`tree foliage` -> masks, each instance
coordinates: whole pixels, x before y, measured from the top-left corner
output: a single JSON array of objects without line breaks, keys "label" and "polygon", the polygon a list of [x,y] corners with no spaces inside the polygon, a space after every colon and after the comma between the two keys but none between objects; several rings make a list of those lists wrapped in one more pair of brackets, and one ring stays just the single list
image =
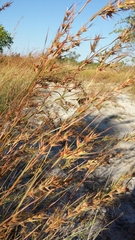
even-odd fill
[{"label": "tree foliage", "polygon": [[0,53],[3,53],[3,49],[6,47],[10,48],[13,43],[13,39],[10,34],[10,33],[6,31],[2,25],[0,25]]},{"label": "tree foliage", "polygon": [[77,63],[78,61],[79,56],[80,58],[80,54],[78,54],[74,51],[70,51],[69,53],[64,55],[65,56],[61,56],[59,60],[63,61],[64,62],[73,63]]},{"label": "tree foliage", "polygon": [[135,43],[135,8],[133,9],[129,12],[129,15],[125,18],[120,20],[115,26],[119,26],[118,25],[120,26],[116,29],[115,30],[114,32],[117,33],[122,33],[127,29],[131,30],[130,31],[130,38],[128,38],[130,43]]},{"label": "tree foliage", "polygon": [[[115,24],[115,31],[114,29],[113,33],[120,34],[121,34],[122,40],[123,38],[122,43],[124,46],[125,51],[130,51],[132,60],[134,60],[135,56],[134,52],[135,50],[135,7],[133,7],[129,12],[127,17],[123,18]],[[122,37],[125,36],[124,38]]]}]

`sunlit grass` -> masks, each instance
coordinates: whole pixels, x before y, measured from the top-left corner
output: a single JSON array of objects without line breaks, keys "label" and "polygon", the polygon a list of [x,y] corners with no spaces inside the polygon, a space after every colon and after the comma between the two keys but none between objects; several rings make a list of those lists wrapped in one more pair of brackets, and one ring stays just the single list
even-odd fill
[{"label": "sunlit grass", "polygon": [[3,56],[3,60],[1,64],[0,77],[0,111],[1,113],[6,109],[10,108],[11,103],[13,103],[14,99],[16,102],[18,98],[18,101],[25,93],[25,92],[29,85],[32,80],[32,77],[34,77],[34,72],[32,67],[32,63],[29,62],[31,61],[24,58],[18,59],[19,58],[14,59],[14,57],[5,57],[5,60]]},{"label": "sunlit grass", "polygon": [[[91,53],[89,57],[80,63],[72,65],[64,63],[60,63],[59,59],[61,55],[80,45],[83,40],[82,34],[88,30],[89,23],[98,16],[106,16],[111,17],[113,13],[118,10],[116,2],[112,6],[108,5],[100,11],[90,18],[89,22],[80,29],[74,36],[70,35],[70,30],[75,12],[74,6],[66,12],[62,23],[51,46],[46,51],[42,56],[37,59],[31,56],[23,57],[13,55],[9,57],[3,56],[1,60],[0,81],[0,108],[1,116],[0,120],[1,130],[0,151],[1,156],[0,167],[0,179],[1,183],[0,190],[0,235],[2,239],[70,239],[80,236],[80,239],[91,239],[91,227],[96,221],[98,209],[104,205],[111,206],[117,197],[121,192],[125,192],[125,189],[121,189],[121,181],[108,185],[105,183],[102,187],[96,185],[96,178],[94,183],[96,187],[86,190],[83,185],[87,183],[87,177],[99,167],[107,164],[107,160],[118,142],[116,137],[107,135],[108,130],[101,132],[97,131],[98,123],[98,116],[87,122],[87,117],[91,115],[93,109],[99,109],[104,102],[125,89],[134,83],[134,68],[125,67],[124,71],[117,63],[120,57],[116,57],[116,68],[111,68],[112,62],[107,65],[105,61],[100,62],[95,68],[88,65],[93,62],[95,57],[101,57],[101,53],[96,53],[96,47],[101,36],[95,36],[91,45]],[[84,101],[78,108],[75,115],[57,125],[53,123],[53,119],[49,118],[45,120],[37,127],[29,124],[29,114],[32,103],[32,97],[38,97],[34,93],[35,86],[44,87],[46,80],[50,83],[55,82],[56,92],[59,87],[65,87],[65,91],[70,84],[74,84],[73,89],[81,88]],[[106,54],[113,56],[112,49],[116,51],[121,49],[120,45],[117,38],[116,44],[102,52],[103,60]],[[33,120],[40,111],[35,105],[35,112],[33,113]],[[23,110],[28,108],[28,114]],[[122,42],[121,36],[118,40]],[[43,103],[46,104],[46,98]],[[58,100],[63,100],[62,97]]]}]

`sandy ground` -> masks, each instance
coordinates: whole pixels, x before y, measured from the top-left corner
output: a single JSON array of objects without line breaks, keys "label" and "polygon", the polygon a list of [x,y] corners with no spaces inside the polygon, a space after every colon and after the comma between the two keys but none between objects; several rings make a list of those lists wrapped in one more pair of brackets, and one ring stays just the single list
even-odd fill
[{"label": "sandy ground", "polygon": [[[89,180],[95,178],[101,187],[104,178],[106,182],[109,178],[109,182],[117,182],[122,175],[129,174],[132,176],[124,178],[122,186],[126,189],[125,193],[119,195],[112,207],[108,207],[104,206],[99,210],[100,220],[96,221],[95,224],[91,230],[91,236],[89,239],[103,240],[107,239],[112,240],[130,240],[135,239],[135,99],[131,98],[128,94],[121,94],[114,100],[105,102],[100,111],[101,115],[98,120],[100,123],[98,129],[99,131],[103,131],[107,127],[114,126],[109,131],[110,136],[116,135],[119,143],[114,149],[114,154],[108,160],[108,165],[99,167],[90,177],[89,175]],[[96,231],[105,228],[108,223],[110,225],[107,226],[107,230],[103,231],[99,234]],[[131,141],[125,141],[124,138],[127,138],[128,135],[132,135]],[[98,114],[98,110],[93,115],[93,116]],[[103,223],[105,219],[105,225]]]},{"label": "sandy ground", "polygon": [[[99,240],[131,240],[135,239],[135,99],[133,99],[127,94],[119,94],[118,96],[105,102],[100,110],[96,110],[86,117],[86,125],[93,121],[90,128],[94,128],[98,123],[97,131],[102,132],[108,128],[109,129],[105,134],[113,138],[115,135],[117,144],[114,148],[110,157],[108,157],[106,165],[98,167],[95,172],[89,175],[77,194],[82,194],[91,192],[94,186],[101,190],[105,186],[109,188],[110,184],[117,182],[121,176],[127,174],[127,178],[123,178],[122,187],[127,190],[117,196],[112,206],[102,205],[96,213],[97,216],[93,225],[86,230],[86,237],[82,239]],[[23,109],[22,114],[25,112],[31,116],[38,108],[38,113],[33,117],[29,117],[30,124],[41,125],[49,113],[49,117],[55,118],[55,122],[57,125],[57,115],[60,119],[65,120],[74,114],[79,106],[78,99],[78,94],[80,94],[76,88],[75,90],[69,89],[66,93],[63,87],[59,89],[53,84],[46,88],[44,88],[38,84],[35,92],[30,101],[31,105]],[[66,176],[66,172],[61,171],[61,168],[55,167],[50,174]],[[54,156],[58,150],[54,148],[50,154]],[[77,237],[77,236],[71,240],[79,240],[83,238]],[[132,135],[130,141],[127,141],[128,135]],[[93,212],[90,217],[95,216],[95,212]],[[94,121],[92,120],[99,115],[99,117]],[[63,102],[60,97],[64,95]],[[102,146],[99,146],[98,151],[100,151]],[[35,148],[35,153],[38,151]],[[44,100],[46,104],[44,107]],[[128,177],[129,173],[131,177]]]},{"label": "sandy ground", "polygon": [[[103,206],[98,210],[96,219],[94,224],[90,229],[86,231],[86,239],[95,240],[130,240],[135,239],[135,167],[135,99],[133,99],[127,94],[119,94],[118,96],[105,102],[100,110],[96,110],[86,117],[86,125],[93,121],[93,119],[100,115],[97,119],[91,126],[93,129],[98,123],[97,131],[100,132],[109,129],[105,134],[111,137],[115,136],[117,140],[117,144],[114,148],[113,153],[108,159],[108,165],[98,167],[96,171],[89,175],[79,192],[80,195],[92,190],[94,185],[102,189],[105,185],[108,187],[113,183],[117,182],[122,175],[130,174],[130,177],[126,177],[123,181],[123,188],[128,189],[123,193],[118,195],[112,206],[112,207]],[[72,85],[70,90],[65,92],[65,88],[56,88],[55,84],[50,84],[48,88],[43,89],[42,87],[37,85],[36,94],[32,101],[36,102],[42,111],[37,116],[34,120],[34,123],[41,124],[43,120],[41,119],[48,113],[50,118],[54,118],[56,124],[59,122],[57,117],[59,116],[59,119],[64,120],[73,115],[79,106],[78,99],[78,90],[72,90]],[[64,176],[65,172],[61,171],[58,167],[55,167],[50,174],[59,175]],[[47,103],[44,107],[43,99],[48,94]],[[128,137],[128,135],[132,135],[130,142],[123,139]],[[60,97],[64,94],[63,102],[59,101]],[[52,156],[56,154],[57,149],[53,149]],[[83,239],[79,237],[76,237],[72,240]],[[33,123],[33,119],[31,119],[32,125]],[[100,146],[98,151],[101,151]],[[29,107],[28,110],[30,112]]]}]

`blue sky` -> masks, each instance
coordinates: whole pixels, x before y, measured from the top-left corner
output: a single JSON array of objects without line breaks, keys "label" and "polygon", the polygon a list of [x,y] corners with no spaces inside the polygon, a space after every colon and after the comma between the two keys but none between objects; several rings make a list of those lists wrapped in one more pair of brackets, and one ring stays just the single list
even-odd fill
[{"label": "blue sky", "polygon": [[[12,46],[11,51],[17,53],[26,54],[30,52],[39,52],[43,51],[46,34],[49,27],[49,35],[47,45],[49,47],[63,19],[64,14],[67,8],[71,6],[75,2],[77,7],[78,11],[87,0],[14,0],[10,7],[0,13],[0,23],[4,26],[7,31],[9,31],[14,38],[14,43]],[[125,16],[124,12],[123,14],[114,16],[114,19],[105,20],[99,17],[93,21],[93,26],[89,30],[86,35],[89,38],[93,38],[96,34],[100,34],[105,39],[100,42],[100,46],[104,46],[113,40],[114,36],[109,34],[113,29],[114,24],[121,18]],[[108,0],[92,0],[87,6],[81,14],[76,18],[72,28],[73,33],[77,31],[81,26],[87,22],[90,17],[106,4],[110,1]],[[88,56],[90,50],[89,46],[89,42],[85,42],[75,51],[81,55],[81,60]],[[0,0],[0,7],[7,1],[5,0]]]}]

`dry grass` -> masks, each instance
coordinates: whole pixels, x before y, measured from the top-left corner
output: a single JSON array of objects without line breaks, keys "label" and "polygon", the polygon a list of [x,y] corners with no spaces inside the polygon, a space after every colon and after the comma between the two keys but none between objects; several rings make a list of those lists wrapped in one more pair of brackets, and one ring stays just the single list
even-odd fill
[{"label": "dry grass", "polygon": [[11,57],[1,56],[1,64],[0,79],[1,77],[0,86],[1,91],[0,98],[0,111],[1,113],[5,110],[9,109],[11,104],[13,104],[13,102],[25,95],[26,90],[32,79],[33,76],[34,78],[33,63],[32,59],[29,58],[25,58],[10,56]]},{"label": "dry grass", "polygon": [[[113,149],[112,145],[116,142],[115,136],[110,138],[96,131],[96,127],[92,129],[92,123],[87,124],[85,116],[90,113],[88,110],[92,103],[96,106],[100,108],[103,102],[112,97],[116,92],[121,91],[126,87],[133,84],[133,79],[131,79],[131,72],[127,73],[127,77],[123,72],[118,73],[114,70],[110,72],[110,67],[117,66],[119,61],[124,55],[116,56],[122,47],[122,43],[126,40],[126,33],[116,39],[110,49],[106,48],[99,53],[95,50],[101,36],[96,36],[91,43],[91,52],[89,58],[85,59],[80,65],[73,68],[68,67],[60,64],[58,60],[61,55],[80,45],[83,40],[83,33],[87,31],[91,22],[98,16],[105,17],[111,17],[120,10],[124,12],[125,6],[131,8],[133,3],[122,6],[115,1],[106,6],[93,16],[89,20],[74,36],[69,35],[72,23],[79,13],[80,14],[90,1],[88,0],[77,15],[75,16],[75,5],[66,11],[63,21],[52,44],[38,61],[36,74],[33,70],[34,59],[29,57],[24,58],[11,56],[11,58],[3,57],[1,64],[0,80],[1,96],[0,106],[1,116],[1,135],[0,148],[1,152],[0,171],[0,180],[1,184],[0,195],[0,233],[1,239],[73,239],[76,235],[80,239],[86,239],[86,234],[88,239],[88,232],[96,220],[95,210],[104,204],[110,205],[119,193],[120,185],[120,181],[106,190],[104,186],[102,189],[96,188],[93,190],[84,191],[83,186],[89,175],[99,166],[106,164],[106,160],[110,155]],[[27,115],[22,115],[21,111],[29,105],[32,92],[39,79],[43,84],[44,78],[55,81],[60,81],[58,83],[66,86],[71,83],[75,83],[75,88],[79,87],[83,88],[84,81],[91,87],[93,83],[95,87],[95,92],[90,96],[85,95],[86,100],[81,107],[77,110],[77,114],[66,121],[63,121],[60,126],[54,126],[50,119],[37,128],[30,128]],[[101,85],[109,81],[114,84],[112,88],[101,93],[98,83]],[[92,63],[95,59],[99,59],[99,67],[95,69],[88,68],[84,70],[87,65]],[[107,62],[107,59],[112,55],[112,60]],[[55,173],[56,170],[61,173]],[[100,147],[100,151],[96,150]]]},{"label": "dry grass", "polygon": [[[106,68],[106,70],[104,71],[97,71],[97,69],[87,69],[81,72],[78,77],[78,80],[81,81],[84,88],[89,89],[90,94],[92,92],[96,94],[98,92],[104,92],[104,93],[113,89],[116,85],[119,86],[123,84],[123,82],[130,80],[134,81],[135,80],[134,76],[135,72],[135,68],[133,67],[134,68],[125,67],[124,69],[120,67],[119,69],[115,68],[117,69]],[[133,98],[134,96],[135,90],[135,86],[133,83],[130,88],[128,88],[122,89],[122,92],[128,92]]]}]

